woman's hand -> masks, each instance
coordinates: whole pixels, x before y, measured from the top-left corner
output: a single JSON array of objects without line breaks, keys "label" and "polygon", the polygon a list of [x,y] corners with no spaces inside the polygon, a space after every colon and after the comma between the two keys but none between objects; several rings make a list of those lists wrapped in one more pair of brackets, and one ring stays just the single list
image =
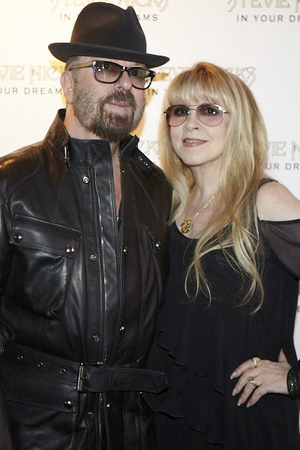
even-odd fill
[{"label": "woman's hand", "polygon": [[240,377],[233,390],[232,395],[234,396],[242,391],[237,404],[240,406],[248,400],[246,407],[253,406],[262,396],[268,393],[273,393],[288,394],[287,383],[287,375],[291,367],[288,362],[282,350],[279,355],[278,362],[274,362],[267,360],[260,360],[255,364],[252,359],[246,361],[237,368],[231,375],[231,379]]}]

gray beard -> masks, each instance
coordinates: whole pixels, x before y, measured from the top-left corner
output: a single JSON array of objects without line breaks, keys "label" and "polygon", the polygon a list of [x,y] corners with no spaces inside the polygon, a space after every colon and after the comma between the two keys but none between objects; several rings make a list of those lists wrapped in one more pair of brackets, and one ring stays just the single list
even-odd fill
[{"label": "gray beard", "polygon": [[[96,103],[93,100],[92,94],[87,89],[78,89],[73,104],[74,114],[82,126],[94,134],[101,139],[107,140],[110,142],[119,142],[126,138],[128,134],[138,126],[143,115],[145,107],[145,100],[140,108],[137,107],[135,99],[131,92],[125,91],[117,91],[103,98]],[[122,101],[126,102],[131,106],[131,110],[124,115],[106,111],[105,105],[113,101]]]}]

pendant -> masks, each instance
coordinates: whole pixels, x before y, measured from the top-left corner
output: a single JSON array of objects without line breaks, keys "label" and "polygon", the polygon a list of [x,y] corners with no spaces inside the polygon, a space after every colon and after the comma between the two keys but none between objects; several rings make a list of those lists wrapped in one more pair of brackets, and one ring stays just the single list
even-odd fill
[{"label": "pendant", "polygon": [[186,219],[182,222],[181,227],[181,232],[184,234],[188,233],[192,228],[192,223],[191,225],[192,220],[190,219]]}]

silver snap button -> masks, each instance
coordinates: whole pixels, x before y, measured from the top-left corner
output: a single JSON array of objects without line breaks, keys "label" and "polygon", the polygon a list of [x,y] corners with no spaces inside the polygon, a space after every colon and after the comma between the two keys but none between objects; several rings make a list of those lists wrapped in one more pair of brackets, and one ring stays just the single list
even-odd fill
[{"label": "silver snap button", "polygon": [[20,233],[15,233],[17,234],[14,234],[13,238],[14,242],[18,242],[16,243],[22,242],[20,241],[24,238],[23,237]]},{"label": "silver snap button", "polygon": [[65,252],[70,254],[75,252],[75,249],[73,245],[69,244],[68,244],[65,249]]},{"label": "silver snap button", "polygon": [[155,245],[158,250],[162,249],[161,248],[161,242],[159,241],[157,241]]},{"label": "silver snap button", "polygon": [[73,405],[73,402],[69,400],[70,401],[65,401],[64,404],[64,408],[69,409],[69,410],[72,409]]}]

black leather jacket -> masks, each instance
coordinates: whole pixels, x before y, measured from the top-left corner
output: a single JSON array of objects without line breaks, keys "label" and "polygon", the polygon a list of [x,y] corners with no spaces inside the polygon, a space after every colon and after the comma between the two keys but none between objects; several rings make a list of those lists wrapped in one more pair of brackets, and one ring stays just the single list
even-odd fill
[{"label": "black leather jacket", "polygon": [[1,297],[0,332],[5,339],[1,364],[2,383],[16,448],[23,449],[147,449],[153,446],[151,414],[139,391],[158,391],[164,388],[163,376],[144,370],[154,334],[157,313],[162,301],[162,292],[168,265],[167,242],[168,238],[167,223],[171,198],[171,190],[161,170],[150,162],[137,148],[138,139],[132,136],[121,146],[120,155],[122,182],[121,228],[117,223],[110,147],[107,141],[83,141],[70,138],[63,124],[64,110],[60,110],[42,143],[19,150],[0,159],[1,228],[0,239],[0,293]]}]

